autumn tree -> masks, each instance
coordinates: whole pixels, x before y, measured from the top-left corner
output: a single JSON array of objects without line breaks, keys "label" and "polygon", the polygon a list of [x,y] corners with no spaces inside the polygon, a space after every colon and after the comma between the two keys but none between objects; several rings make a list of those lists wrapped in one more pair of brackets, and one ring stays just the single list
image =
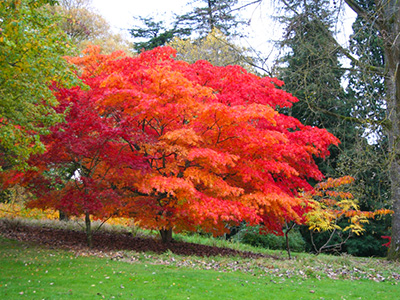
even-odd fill
[{"label": "autumn tree", "polygon": [[61,16],[59,24],[61,28],[68,36],[76,47],[76,53],[79,53],[83,50],[90,44],[100,45],[103,53],[110,54],[115,51],[120,50],[128,51],[131,47],[128,41],[119,34],[113,33],[109,24],[104,18],[91,7],[91,0],[58,0],[59,5],[52,7],[53,12],[55,12]]},{"label": "autumn tree", "polygon": [[338,143],[337,139],[325,130],[303,125],[296,119],[278,113],[274,107],[289,107],[298,100],[277,87],[284,84],[276,79],[258,77],[237,66],[218,67],[202,60],[192,64],[172,59],[176,52],[171,48],[165,47],[142,53],[136,57],[127,57],[112,61],[103,61],[95,51],[74,60],[83,73],[83,80],[98,79],[90,82],[91,88],[99,91],[97,103],[103,115],[112,116],[118,123],[129,127],[131,132],[139,132],[145,139],[129,145],[144,156],[151,171],[135,181],[130,181],[131,201],[123,210],[143,227],[160,230],[163,241],[171,241],[172,231],[201,229],[214,234],[222,234],[227,230],[225,225],[245,221],[251,224],[261,223],[270,232],[281,233],[283,224],[289,220],[299,221],[302,213],[298,191],[312,189],[307,180],[311,178],[318,180],[323,178],[314,161],[314,157],[327,157],[329,145]]},{"label": "autumn tree", "polygon": [[[27,206],[45,209],[50,208],[62,211],[69,215],[79,216],[84,215],[88,245],[92,247],[92,239],[91,218],[106,220],[112,216],[117,216],[127,201],[124,190],[126,183],[133,179],[147,167],[134,148],[130,148],[128,142],[133,145],[140,137],[121,124],[116,127],[114,118],[105,115],[101,115],[97,108],[97,94],[104,92],[97,89],[84,90],[78,87],[68,89],[53,85],[53,91],[60,104],[54,109],[59,113],[66,113],[65,121],[49,128],[51,133],[42,139],[47,151],[42,154],[32,156],[29,162],[33,169],[23,176],[23,184],[36,197],[30,201]],[[93,87],[91,80],[99,81],[99,78],[91,79],[86,78],[85,83]],[[116,52],[109,58],[114,58],[121,53]]]},{"label": "autumn tree", "polygon": [[[304,215],[305,223],[310,229],[310,234],[313,251],[317,254],[324,252],[339,252],[352,236],[360,236],[366,231],[365,226],[372,220],[394,212],[387,209],[380,209],[372,211],[361,211],[357,199],[354,198],[353,194],[343,188],[354,182],[354,178],[347,176],[337,178],[328,178],[326,181],[318,183],[312,191],[303,193],[304,200],[307,204],[307,210]],[[325,240],[316,241],[314,236],[322,232],[329,232]]]},{"label": "autumn tree", "polygon": [[41,135],[48,133],[48,127],[62,120],[62,116],[55,111],[56,99],[49,88],[49,84],[54,81],[67,85],[79,83],[63,56],[68,54],[68,40],[61,30],[57,26],[57,19],[49,13],[46,4],[54,5],[55,1],[46,0],[34,1],[21,0],[23,1],[6,0],[0,2],[0,105],[0,171],[16,167],[26,167],[25,162],[30,155],[44,151],[44,146],[40,139]]}]

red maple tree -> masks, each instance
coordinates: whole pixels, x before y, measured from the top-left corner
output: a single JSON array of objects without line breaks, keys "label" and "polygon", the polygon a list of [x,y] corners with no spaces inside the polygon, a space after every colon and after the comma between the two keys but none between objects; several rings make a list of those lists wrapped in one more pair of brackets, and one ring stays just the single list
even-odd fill
[{"label": "red maple tree", "polygon": [[124,127],[115,126],[115,119],[99,114],[95,100],[96,89],[84,90],[78,87],[70,89],[53,87],[54,92],[60,104],[55,108],[57,112],[66,114],[65,121],[50,128],[50,134],[41,138],[47,149],[44,154],[32,156],[28,163],[34,168],[27,172],[23,178],[25,184],[36,197],[28,203],[28,207],[50,208],[62,211],[69,215],[85,215],[86,228],[88,243],[91,247],[91,217],[105,219],[118,214],[125,202],[124,182],[136,176],[147,168],[139,153],[134,149],[130,148],[126,141],[132,143],[140,138],[131,133],[126,131]]},{"label": "red maple tree", "polygon": [[122,210],[143,227],[159,230],[164,241],[172,240],[172,230],[202,230],[216,234],[222,234],[228,230],[226,226],[245,221],[251,224],[262,223],[270,232],[281,233],[283,222],[292,221],[300,222],[302,213],[297,191],[313,189],[306,181],[311,178],[317,180],[324,178],[314,162],[314,157],[324,157],[329,154],[328,147],[339,142],[336,138],[325,130],[303,125],[297,120],[277,112],[276,108],[290,107],[298,99],[278,88],[284,83],[276,79],[256,76],[237,66],[216,67],[202,60],[193,64],[174,60],[175,51],[170,47],[157,48],[134,57],[127,57],[117,53],[110,56],[100,55],[97,47],[88,48],[85,56],[69,59],[81,68],[83,81],[91,88],[91,93],[101,114],[113,119],[115,127],[143,138],[133,141],[126,139],[131,149],[136,149],[145,159],[151,171],[128,182],[131,197]]}]

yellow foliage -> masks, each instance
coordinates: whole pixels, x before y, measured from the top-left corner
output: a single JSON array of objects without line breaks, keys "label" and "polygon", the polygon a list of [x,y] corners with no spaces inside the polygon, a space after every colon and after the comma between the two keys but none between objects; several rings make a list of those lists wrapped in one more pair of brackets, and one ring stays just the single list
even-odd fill
[{"label": "yellow foliage", "polygon": [[[31,209],[25,208],[24,205],[15,203],[0,203],[0,218],[14,219],[17,218],[29,219],[40,220],[59,220],[59,212],[51,209],[43,210],[35,208]],[[132,219],[117,217],[108,219],[106,223],[110,225],[116,225],[128,227],[132,227],[134,225],[134,221]],[[79,219],[83,220],[85,218],[83,217],[74,217],[71,219]]]},{"label": "yellow foliage", "polygon": [[225,36],[222,32],[215,28],[215,29],[202,39],[198,40],[174,38],[168,45],[177,50],[177,59],[192,63],[193,63],[199,60],[205,60],[216,66],[240,65],[248,71],[253,72],[254,70],[252,66],[252,59],[246,55],[247,49],[236,45]]},{"label": "yellow foliage", "polygon": [[[356,200],[354,199],[352,194],[341,190],[343,185],[351,184],[355,179],[349,176],[345,176],[337,179],[330,178],[323,182],[316,185],[315,190],[311,193],[303,193],[303,199],[310,210],[305,214],[306,222],[310,229],[318,232],[325,231],[340,230],[345,231],[349,230],[357,235],[362,234],[365,229],[363,228],[363,224],[368,223],[368,219],[372,219],[377,215],[381,215],[393,213],[391,210],[378,210],[374,212],[366,212],[360,211]],[[343,228],[337,225],[339,220],[343,218],[348,218],[349,225]]]},{"label": "yellow foliage", "polygon": [[23,205],[15,203],[0,203],[0,218],[7,218],[11,219],[16,218],[34,219],[39,220],[54,220],[59,218],[59,212],[49,209],[45,210],[41,210],[36,208],[32,209],[25,208]]}]

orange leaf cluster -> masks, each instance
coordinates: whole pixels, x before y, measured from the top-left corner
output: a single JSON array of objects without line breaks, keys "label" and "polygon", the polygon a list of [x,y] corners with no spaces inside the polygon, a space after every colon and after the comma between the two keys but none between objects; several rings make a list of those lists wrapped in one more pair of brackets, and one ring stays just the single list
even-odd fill
[{"label": "orange leaf cluster", "polygon": [[[372,211],[360,211],[357,202],[351,193],[342,191],[343,185],[354,183],[354,178],[347,176],[335,179],[330,178],[316,185],[315,190],[303,194],[303,199],[306,205],[305,222],[311,229],[318,232],[323,231],[342,230],[344,231],[349,230],[358,235],[364,231],[363,224],[368,223],[368,219],[373,219],[377,216],[392,214],[394,211],[383,209]],[[337,222],[345,217],[350,224],[342,229]]]},{"label": "orange leaf cluster", "polygon": [[[128,57],[120,52],[109,55],[101,55],[98,48],[91,47],[80,57],[68,59],[79,68],[82,79],[90,91],[80,91],[82,97],[88,94],[94,103],[94,111],[104,119],[109,120],[108,126],[124,133],[112,139],[112,144],[121,147],[113,149],[113,164],[109,164],[107,153],[101,156],[104,166],[103,171],[109,170],[102,180],[112,187],[112,192],[121,194],[119,212],[132,217],[144,227],[158,229],[194,230],[200,227],[215,234],[226,232],[226,225],[237,224],[243,221],[263,224],[267,230],[279,233],[284,222],[292,220],[300,223],[303,212],[298,194],[299,190],[309,191],[313,189],[308,183],[308,179],[321,180],[323,176],[314,162],[314,157],[324,157],[329,154],[328,146],[340,143],[336,138],[325,130],[303,125],[294,118],[278,113],[275,108],[289,107],[298,100],[278,87],[284,83],[276,79],[267,77],[260,78],[238,66],[216,67],[202,60],[192,64],[174,60],[175,51],[170,47],[157,48],[134,57]],[[146,173],[142,173],[129,165],[132,156],[141,157],[146,165]],[[102,135],[94,131],[92,137]],[[97,162],[89,159],[86,164]]]}]

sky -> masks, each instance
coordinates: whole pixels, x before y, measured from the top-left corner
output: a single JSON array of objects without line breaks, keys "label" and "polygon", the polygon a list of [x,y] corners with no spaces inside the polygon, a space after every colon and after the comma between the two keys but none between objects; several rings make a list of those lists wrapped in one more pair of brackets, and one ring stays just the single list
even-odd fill
[{"label": "sky", "polygon": [[172,16],[172,12],[180,13],[184,11],[186,4],[189,0],[92,0],[92,6],[99,11],[101,15],[103,15],[113,28],[115,30],[132,27],[133,21],[133,16],[140,16],[145,17],[156,14],[165,17]]},{"label": "sky", "polygon": [[[126,29],[132,28],[134,21],[134,16],[140,16],[144,17],[155,16],[155,20],[165,20],[172,19],[174,13],[178,15],[190,11],[189,0],[92,0],[92,7],[96,9],[109,23],[114,31],[120,33],[127,38],[131,38]],[[281,25],[277,22],[272,21],[271,16],[277,13],[272,4],[273,0],[264,0],[261,5],[253,5],[245,11],[246,20],[250,20],[250,26],[246,28],[247,38],[241,40],[241,45],[261,52],[264,57],[270,56],[271,63],[277,53],[273,42],[280,39],[282,35]],[[354,15],[347,10],[345,14],[337,25],[337,30],[340,34],[339,40],[342,44],[346,43],[348,34],[351,34],[351,25],[354,19]],[[251,2],[254,0],[239,0],[243,3]]]},{"label": "sky", "polygon": [[[92,6],[99,11],[100,14],[103,15],[110,24],[114,30],[119,30],[132,27],[133,23],[134,23],[133,16],[140,16],[145,17],[152,16],[156,16],[156,19],[164,19],[172,18],[174,14],[182,14],[190,10],[189,0],[92,0]],[[246,10],[246,19],[251,19],[251,26],[245,30],[248,30],[250,34],[254,36],[256,31],[266,30],[264,28],[271,28],[271,23],[267,16],[271,14],[272,9],[268,3],[270,1],[266,1],[261,5],[254,5],[249,9]],[[242,3],[251,2],[254,0],[241,0]]]}]

